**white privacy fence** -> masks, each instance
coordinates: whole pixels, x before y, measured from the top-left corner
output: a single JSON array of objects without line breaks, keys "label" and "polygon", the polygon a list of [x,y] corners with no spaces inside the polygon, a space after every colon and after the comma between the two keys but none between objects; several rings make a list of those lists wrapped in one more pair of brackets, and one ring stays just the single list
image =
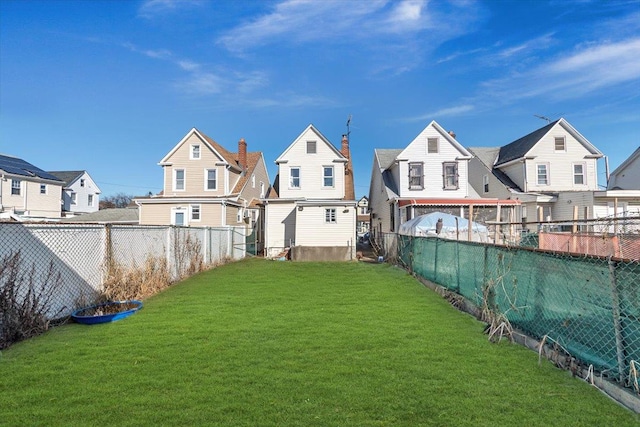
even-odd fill
[{"label": "white privacy fence", "polygon": [[[187,245],[191,254],[195,250],[205,267],[217,264],[227,260],[237,260],[243,258],[246,252],[246,233],[244,227],[204,228],[165,226],[93,225],[0,223],[0,293],[17,275],[21,283],[19,289],[20,295],[26,295],[30,292],[53,291],[47,306],[46,311],[50,318],[59,318],[67,316],[77,308],[94,301],[102,289],[109,261],[125,268],[143,267],[149,258],[164,259],[174,280],[183,277],[188,270],[190,260],[185,257]],[[9,264],[16,264],[15,254],[19,254],[19,266]]]}]

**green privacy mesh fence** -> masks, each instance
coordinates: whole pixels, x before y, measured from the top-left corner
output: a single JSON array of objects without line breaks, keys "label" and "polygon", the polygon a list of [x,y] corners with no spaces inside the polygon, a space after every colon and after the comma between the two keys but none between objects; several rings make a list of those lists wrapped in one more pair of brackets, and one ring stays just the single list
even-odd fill
[{"label": "green privacy mesh fence", "polygon": [[498,246],[440,239],[433,237],[415,237],[399,235],[385,235],[385,247],[397,248],[397,253],[387,255],[403,264],[417,275],[465,297],[486,313],[501,316],[513,327],[537,339],[555,343],[586,366],[591,366],[602,374],[628,386],[635,382],[637,362],[640,358],[640,262],[587,255],[538,251],[526,248]]}]

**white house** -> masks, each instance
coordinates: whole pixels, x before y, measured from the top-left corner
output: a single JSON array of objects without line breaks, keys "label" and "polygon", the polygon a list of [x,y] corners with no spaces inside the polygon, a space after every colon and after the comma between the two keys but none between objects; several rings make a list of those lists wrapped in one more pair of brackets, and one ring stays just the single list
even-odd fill
[{"label": "white house", "polygon": [[571,125],[565,119],[561,118],[514,141],[501,147],[476,147],[468,150],[475,155],[470,164],[469,181],[479,195],[483,197],[511,198],[522,202],[522,220],[535,221],[572,220],[577,213],[578,219],[593,217],[595,208],[594,195],[599,189],[597,179],[597,160],[604,155]]},{"label": "white house", "polygon": [[355,259],[357,202],[355,198],[353,176],[348,139],[343,135],[341,150],[336,149],[332,143],[311,124],[286,149],[277,159],[278,171],[271,194],[263,201],[265,206],[265,228],[266,256],[273,257],[290,250],[290,255],[292,260],[348,260]]},{"label": "white house", "polygon": [[635,151],[616,168],[609,176],[607,188],[609,190],[640,190],[640,146]]},{"label": "white house", "polygon": [[[371,214],[371,225],[373,233],[397,232],[401,224],[417,216],[439,211],[474,220],[495,220],[508,213],[513,217],[513,208],[518,202],[511,200],[500,200],[496,198],[480,198],[476,191],[468,184],[468,165],[473,155],[457,141],[455,133],[445,131],[437,122],[432,121],[403,149],[375,149],[369,196],[369,207]],[[501,211],[501,207],[510,208]]]},{"label": "white house", "polygon": [[49,173],[55,176],[65,183],[63,190],[62,201],[62,212],[63,216],[72,216],[95,212],[99,210],[99,196],[101,192],[99,188],[86,170],[79,171],[50,171]]},{"label": "white house", "polygon": [[52,219],[59,220],[61,216],[61,202],[63,182],[58,178],[22,159],[6,155],[0,155],[0,220],[30,221],[37,220],[47,220]]}]

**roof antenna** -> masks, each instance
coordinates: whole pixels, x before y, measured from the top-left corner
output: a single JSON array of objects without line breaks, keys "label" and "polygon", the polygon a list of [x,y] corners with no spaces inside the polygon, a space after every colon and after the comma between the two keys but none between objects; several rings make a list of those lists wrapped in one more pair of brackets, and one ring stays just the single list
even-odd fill
[{"label": "roof antenna", "polygon": [[549,118],[545,116],[539,115],[534,114],[534,116],[540,119],[547,121],[548,125],[551,121],[551,119],[549,119]]},{"label": "roof antenna", "polygon": [[349,114],[346,124],[347,129],[347,133],[346,134],[347,140],[349,140],[350,132],[350,123],[353,115]]}]

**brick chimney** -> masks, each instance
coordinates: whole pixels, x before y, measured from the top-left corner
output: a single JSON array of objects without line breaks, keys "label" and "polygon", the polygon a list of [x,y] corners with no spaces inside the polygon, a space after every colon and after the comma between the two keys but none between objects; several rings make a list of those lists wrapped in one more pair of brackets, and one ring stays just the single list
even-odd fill
[{"label": "brick chimney", "polygon": [[348,135],[342,135],[341,148],[341,154],[348,159],[350,157],[349,150],[349,142],[347,136]]},{"label": "brick chimney", "polygon": [[240,166],[244,171],[247,167],[247,144],[244,138],[241,138],[238,143],[238,161]]}]

